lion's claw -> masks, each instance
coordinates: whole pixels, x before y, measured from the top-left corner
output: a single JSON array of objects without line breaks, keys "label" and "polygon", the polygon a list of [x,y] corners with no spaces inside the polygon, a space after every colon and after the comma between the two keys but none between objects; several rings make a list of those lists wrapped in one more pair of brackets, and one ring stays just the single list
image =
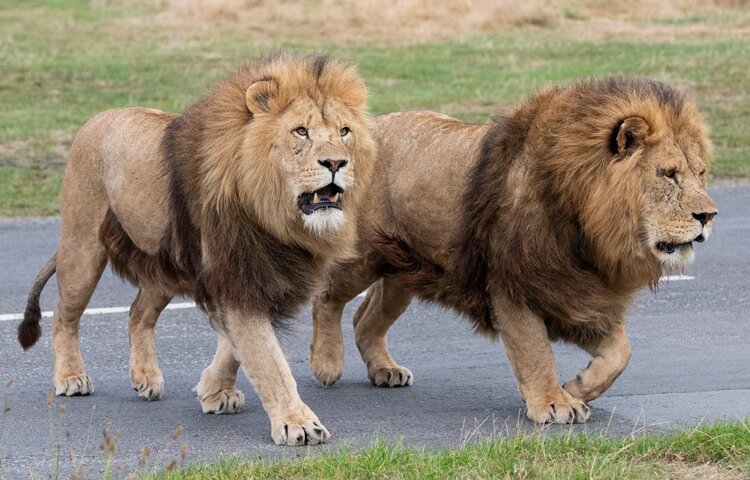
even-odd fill
[{"label": "lion's claw", "polygon": [[413,375],[407,368],[396,366],[395,367],[374,369],[368,372],[368,377],[370,381],[374,386],[388,388],[410,386],[413,381]]},{"label": "lion's claw", "polygon": [[55,395],[60,396],[81,396],[88,395],[94,392],[92,383],[88,375],[84,374],[68,376],[60,380],[54,380],[55,391]]},{"label": "lion's claw", "polygon": [[560,388],[548,396],[548,400],[544,402],[530,400],[526,402],[527,406],[527,416],[536,423],[543,424],[557,423],[564,424],[583,423],[590,417],[590,408],[581,400],[573,397],[567,392],[561,388]]},{"label": "lion's claw", "polygon": [[231,387],[212,394],[199,397],[201,404],[203,413],[220,414],[231,414],[239,412],[244,408],[245,402],[245,398],[243,392],[236,388]]},{"label": "lion's claw", "polygon": [[325,442],[330,436],[328,430],[317,420],[309,420],[301,424],[289,422],[284,424],[281,428],[272,428],[272,436],[276,445],[293,446],[316,445]]}]

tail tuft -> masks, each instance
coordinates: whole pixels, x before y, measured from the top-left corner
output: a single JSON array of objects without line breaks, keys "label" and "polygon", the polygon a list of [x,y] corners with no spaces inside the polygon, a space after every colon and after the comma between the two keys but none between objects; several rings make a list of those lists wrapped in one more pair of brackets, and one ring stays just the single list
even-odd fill
[{"label": "tail tuft", "polygon": [[39,339],[42,333],[40,322],[42,315],[40,307],[40,297],[43,289],[47,282],[56,270],[56,262],[57,252],[48,261],[36,277],[28,296],[27,303],[22,322],[18,325],[17,336],[18,340],[23,349],[27,350],[33,346]]},{"label": "tail tuft", "polygon": [[25,312],[23,321],[19,324],[17,332],[18,336],[18,340],[24,350],[27,350],[33,346],[39,339],[42,333],[42,329],[40,325],[41,315],[41,311],[39,305],[28,305]]}]

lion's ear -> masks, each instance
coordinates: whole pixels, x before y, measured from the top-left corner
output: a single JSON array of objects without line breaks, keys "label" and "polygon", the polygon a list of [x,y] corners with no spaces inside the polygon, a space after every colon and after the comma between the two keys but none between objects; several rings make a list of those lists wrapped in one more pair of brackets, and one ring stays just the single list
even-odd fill
[{"label": "lion's ear", "polygon": [[262,112],[268,112],[270,109],[270,100],[278,94],[278,84],[273,80],[260,80],[250,85],[246,91],[246,104],[249,111],[254,114]]},{"label": "lion's ear", "polygon": [[621,158],[625,156],[628,152],[642,143],[649,133],[649,125],[642,117],[630,117],[625,119],[614,128],[610,142],[611,153]]}]

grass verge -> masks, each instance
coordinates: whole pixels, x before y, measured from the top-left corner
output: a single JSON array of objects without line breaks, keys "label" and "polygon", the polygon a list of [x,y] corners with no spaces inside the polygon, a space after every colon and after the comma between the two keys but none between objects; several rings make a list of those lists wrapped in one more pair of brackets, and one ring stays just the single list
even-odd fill
[{"label": "grass verge", "polygon": [[233,459],[207,464],[193,465],[184,470],[163,471],[143,477],[151,479],[333,478],[340,479],[375,478],[586,478],[609,479],[670,478],[678,479],[705,478],[737,479],[750,477],[750,420],[697,427],[663,436],[647,435],[629,438],[588,437],[582,434],[567,435],[525,434],[478,443],[453,450],[420,450],[382,441],[356,452],[349,449],[291,460],[278,460],[269,462]]}]

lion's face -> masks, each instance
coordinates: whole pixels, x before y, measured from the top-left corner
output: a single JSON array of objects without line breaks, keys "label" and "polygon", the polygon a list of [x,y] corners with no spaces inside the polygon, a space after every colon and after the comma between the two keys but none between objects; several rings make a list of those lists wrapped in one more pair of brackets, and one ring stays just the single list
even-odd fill
[{"label": "lion's face", "polygon": [[356,237],[355,217],[362,193],[374,166],[375,145],[370,133],[369,117],[366,111],[367,90],[354,68],[338,60],[325,57],[303,57],[292,69],[287,62],[272,63],[263,77],[244,87],[246,114],[242,142],[234,155],[237,160],[232,166],[238,174],[233,188],[247,207],[253,210],[256,218],[277,237],[308,248],[330,248],[333,241],[340,249]]},{"label": "lion's face", "polygon": [[365,127],[361,125],[341,103],[334,99],[327,99],[321,110],[311,99],[304,97],[293,102],[278,120],[279,139],[271,158],[287,180],[288,199],[301,218],[306,228],[318,234],[338,231],[347,220],[346,201],[347,190],[355,185],[356,159],[354,149],[359,137],[368,134]]},{"label": "lion's face", "polygon": [[666,270],[681,270],[694,259],[693,242],[703,242],[710,236],[717,210],[716,205],[706,191],[706,161],[700,157],[700,151],[697,145],[686,137],[682,142],[683,148],[675,141],[664,141],[652,146],[646,146],[643,154],[644,195],[643,223],[646,236],[647,246],[653,255]]},{"label": "lion's face", "polygon": [[706,191],[707,171],[709,160],[709,148],[702,128],[664,129],[658,133],[644,120],[638,117],[632,117],[623,122],[618,140],[624,162],[634,162],[637,167],[633,173],[640,188],[640,229],[646,255],[654,258],[664,271],[680,271],[694,259],[693,242],[703,242],[710,236],[717,210],[715,203]]}]

